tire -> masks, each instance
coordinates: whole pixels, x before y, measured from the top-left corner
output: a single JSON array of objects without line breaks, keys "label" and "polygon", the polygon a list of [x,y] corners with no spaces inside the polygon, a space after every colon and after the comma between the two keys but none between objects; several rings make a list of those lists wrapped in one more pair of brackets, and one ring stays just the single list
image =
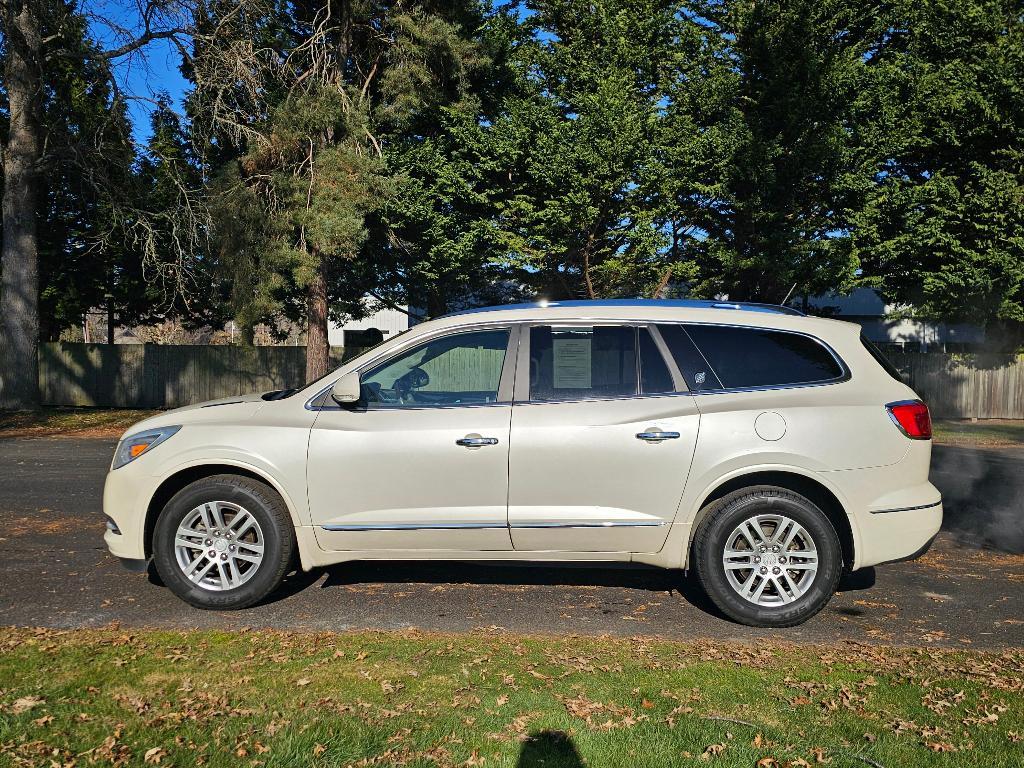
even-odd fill
[{"label": "tire", "polygon": [[[278,587],[292,562],[296,547],[292,521],[280,495],[265,484],[247,477],[226,474],[212,476],[195,481],[174,495],[161,512],[154,528],[153,557],[160,579],[178,597],[196,608],[220,610],[242,609],[256,604]],[[186,575],[186,570],[192,570],[193,579]]]},{"label": "tire", "polygon": [[[756,486],[734,492],[713,503],[707,510],[694,541],[694,562],[699,581],[712,602],[728,617],[747,626],[780,628],[798,625],[822,610],[834,594],[843,568],[843,557],[838,535],[825,514],[805,497],[786,489],[772,486]],[[757,527],[750,524],[751,519],[759,522]]]}]

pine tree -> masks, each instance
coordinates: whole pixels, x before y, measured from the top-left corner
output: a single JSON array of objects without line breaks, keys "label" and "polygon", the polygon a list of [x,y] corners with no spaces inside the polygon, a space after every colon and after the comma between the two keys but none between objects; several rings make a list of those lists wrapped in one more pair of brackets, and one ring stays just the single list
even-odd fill
[{"label": "pine tree", "polygon": [[858,212],[853,231],[866,276],[892,301],[912,306],[916,314],[937,319],[1005,326],[1012,344],[1024,322],[1024,17],[1019,3],[1006,0],[966,0],[955,4],[900,2],[891,6],[882,20],[887,33],[872,58],[879,80],[878,100],[868,105],[863,116],[864,141],[879,157],[878,174],[865,206]]},{"label": "pine tree", "polygon": [[705,149],[718,155],[701,157],[709,175],[697,193],[706,197],[694,212],[705,237],[699,245],[702,281],[697,292],[743,300],[779,302],[792,293],[805,295],[852,285],[858,265],[849,238],[850,217],[872,175],[871,157],[856,143],[855,105],[869,78],[865,54],[873,43],[872,26],[863,24],[857,5],[841,0],[813,0],[701,3],[698,11],[713,33],[725,68],[712,73],[710,81],[721,86],[706,103],[694,103],[695,116]]},{"label": "pine tree", "polygon": [[505,262],[548,298],[619,296],[654,292],[666,269],[667,238],[651,199],[651,182],[658,160],[658,127],[671,68],[673,46],[695,26],[681,15],[679,3],[654,0],[603,0],[583,4],[569,0],[547,0],[527,4],[530,13],[521,22],[522,33],[513,51],[513,65],[520,74],[519,89],[509,97],[504,114],[494,123],[495,159],[501,169],[494,182],[503,190],[494,204]]},{"label": "pine tree", "polygon": [[355,310],[375,270],[358,262],[370,236],[369,219],[398,194],[403,179],[389,168],[384,152],[394,137],[429,131],[439,105],[456,103],[466,95],[474,68],[483,64],[475,34],[483,15],[477,2],[328,2],[290,3],[286,21],[277,5],[233,15],[231,3],[214,6],[207,26],[221,29],[221,38],[196,51],[194,114],[205,113],[209,136],[229,140],[239,153],[218,169],[220,201],[214,211],[221,232],[234,232],[238,220],[260,224],[245,237],[239,253],[224,254],[231,263],[245,268],[236,283],[235,302],[246,322],[278,312],[301,313],[307,329],[307,378],[322,376],[328,368],[327,323],[332,306]]},{"label": "pine tree", "polygon": [[[29,409],[38,406],[38,344],[41,331],[49,337],[111,290],[109,260],[119,258],[126,209],[125,198],[132,155],[124,103],[114,95],[110,61],[141,49],[157,37],[172,37],[181,33],[181,28],[158,26],[177,17],[180,3],[150,0],[142,11],[145,27],[138,37],[106,50],[87,36],[85,20],[73,0],[8,0],[0,6],[4,99],[7,107],[3,138],[2,284],[0,300],[4,360],[0,366],[0,406]],[[126,234],[136,244],[149,240],[150,227],[140,220]],[[40,307],[45,314],[45,323],[40,322]]]}]

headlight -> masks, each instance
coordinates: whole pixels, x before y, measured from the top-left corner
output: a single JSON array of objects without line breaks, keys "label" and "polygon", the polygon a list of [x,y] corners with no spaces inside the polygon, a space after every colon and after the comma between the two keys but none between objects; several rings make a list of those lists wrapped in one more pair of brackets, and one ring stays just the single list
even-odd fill
[{"label": "headlight", "polygon": [[180,430],[180,426],[168,426],[145,431],[126,437],[118,444],[112,464],[112,470],[118,469],[159,445]]}]

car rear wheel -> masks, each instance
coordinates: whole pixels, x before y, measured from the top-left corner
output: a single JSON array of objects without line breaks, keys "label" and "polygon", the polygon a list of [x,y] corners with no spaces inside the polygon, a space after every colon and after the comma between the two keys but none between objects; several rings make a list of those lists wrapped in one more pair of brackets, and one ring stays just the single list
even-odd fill
[{"label": "car rear wheel", "polygon": [[153,543],[155,565],[162,580],[177,596],[195,607],[220,610],[245,608],[259,602],[280,584],[292,560],[295,547],[291,520],[281,498],[268,486],[251,478],[231,475],[216,475],[196,481],[178,492],[167,504],[157,520]]},{"label": "car rear wheel", "polygon": [[697,575],[705,591],[719,609],[738,622],[757,627],[786,627],[802,623],[822,609],[834,594],[843,566],[842,551],[836,531],[824,513],[805,497],[785,489],[769,486],[760,486],[737,491],[717,501],[708,509],[694,542],[694,556]]}]

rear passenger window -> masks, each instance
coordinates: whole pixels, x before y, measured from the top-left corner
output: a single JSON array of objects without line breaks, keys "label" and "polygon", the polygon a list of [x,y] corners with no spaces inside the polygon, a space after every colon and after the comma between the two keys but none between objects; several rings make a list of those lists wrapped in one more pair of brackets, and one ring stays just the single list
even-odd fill
[{"label": "rear passenger window", "polygon": [[647,328],[639,328],[639,348],[641,393],[648,394],[670,393],[675,391],[671,375],[661,352]]},{"label": "rear passenger window", "polygon": [[665,324],[657,326],[659,331],[676,363],[690,391],[696,392],[723,389],[714,371],[713,371],[682,326],[678,324]]},{"label": "rear passenger window", "polygon": [[807,384],[834,380],[843,376],[843,369],[827,348],[813,338],[799,334],[772,330],[731,326],[685,325],[686,331],[725,389]]},{"label": "rear passenger window", "polygon": [[537,401],[570,400],[598,398],[631,397],[637,394],[638,377],[637,373],[636,328],[625,326],[542,326],[530,328],[530,399]]}]

